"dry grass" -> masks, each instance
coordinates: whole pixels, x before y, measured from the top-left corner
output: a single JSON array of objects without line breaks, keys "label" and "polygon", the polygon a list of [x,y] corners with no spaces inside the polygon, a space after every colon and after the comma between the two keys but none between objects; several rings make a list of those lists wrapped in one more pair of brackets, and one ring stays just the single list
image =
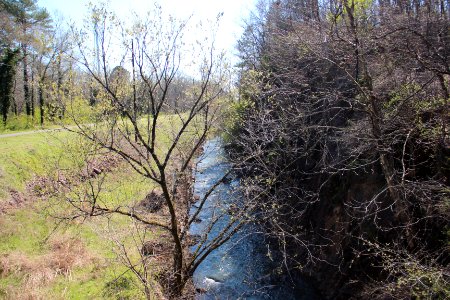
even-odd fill
[{"label": "dry grass", "polygon": [[19,251],[4,255],[0,257],[0,276],[16,276],[22,278],[22,289],[11,288],[6,291],[8,299],[42,299],[39,295],[39,288],[51,283],[56,277],[61,276],[70,277],[73,269],[79,267],[92,263],[95,257],[88,252],[83,242],[77,238],[71,238],[64,236],[59,236],[49,241],[49,250],[46,254],[35,256],[31,256]]},{"label": "dry grass", "polygon": [[[60,192],[66,190],[69,186],[74,187],[91,178],[94,178],[103,173],[111,172],[121,164],[122,160],[116,155],[110,153],[95,157],[86,162],[84,167],[78,170],[72,170],[65,172],[59,170],[57,176],[43,176],[33,175],[33,177],[25,183],[25,189],[22,193],[12,188],[8,190],[6,201],[0,201],[0,215],[9,211],[23,207],[37,199],[42,199],[44,200],[56,195]],[[0,179],[1,177],[1,168],[0,170]]]}]

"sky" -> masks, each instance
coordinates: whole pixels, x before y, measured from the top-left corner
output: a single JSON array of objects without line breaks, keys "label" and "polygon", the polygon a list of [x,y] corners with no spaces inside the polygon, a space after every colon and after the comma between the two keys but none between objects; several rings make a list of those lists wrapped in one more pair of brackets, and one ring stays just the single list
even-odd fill
[{"label": "sky", "polygon": [[[255,0],[155,0],[162,6],[163,10],[178,18],[184,19],[190,16],[196,21],[201,20],[214,20],[219,13],[223,13],[217,35],[216,46],[227,51],[231,62],[237,62],[237,58],[232,56],[235,52],[235,45],[243,30],[243,21],[249,14],[253,7]],[[87,6],[89,2],[96,2],[93,0],[74,0],[70,1],[52,0],[38,0],[39,6],[47,9],[52,16],[60,15],[64,21],[72,21],[80,27],[87,13]],[[130,11],[141,12],[145,12],[151,8],[153,1],[149,0],[109,0],[110,6],[119,16],[124,17],[129,16]],[[192,38],[201,33],[190,32],[193,36]]]}]

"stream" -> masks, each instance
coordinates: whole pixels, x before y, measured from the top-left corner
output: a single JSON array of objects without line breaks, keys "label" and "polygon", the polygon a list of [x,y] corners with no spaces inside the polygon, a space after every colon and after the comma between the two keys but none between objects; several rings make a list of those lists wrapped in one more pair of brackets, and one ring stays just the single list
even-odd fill
[{"label": "stream", "polygon": [[[274,276],[273,272],[277,265],[271,260],[269,249],[262,233],[258,232],[256,225],[248,224],[223,245],[211,253],[199,266],[194,273],[193,277],[194,285],[199,292],[195,298],[200,300],[213,299],[301,299],[305,300],[318,299],[311,287],[299,278],[293,280],[286,277]],[[194,193],[202,199],[205,194],[216,182],[222,178],[231,167],[226,157],[220,138],[215,138],[205,143],[202,154],[198,159],[195,174]],[[202,210],[190,228],[190,234],[194,236],[201,236],[207,229],[211,220],[221,212],[226,212],[231,203],[241,200],[239,189],[239,179],[229,175],[231,179],[225,181],[207,199]],[[225,213],[212,228],[207,240],[216,237],[230,220],[230,216]],[[194,213],[200,203],[194,203],[190,213]],[[196,250],[196,245],[191,247],[191,251]]]}]

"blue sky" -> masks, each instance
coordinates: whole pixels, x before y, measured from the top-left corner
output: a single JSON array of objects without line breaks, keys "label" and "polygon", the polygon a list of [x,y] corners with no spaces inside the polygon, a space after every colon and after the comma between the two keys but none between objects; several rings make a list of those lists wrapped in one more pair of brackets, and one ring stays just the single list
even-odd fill
[{"label": "blue sky", "polygon": [[[218,31],[216,45],[232,54],[234,50],[236,42],[242,32],[243,19],[248,16],[253,7],[255,0],[155,0],[160,3],[165,11],[178,18],[186,18],[192,15],[195,20],[204,20],[209,19],[213,20],[220,12],[224,12]],[[90,0],[75,0],[70,1],[52,0],[39,0],[38,3],[41,7],[45,7],[54,16],[56,12],[66,21],[72,20],[77,24],[81,26],[87,10],[87,3],[96,1]],[[126,17],[130,11],[144,12],[151,8],[153,1],[145,0],[109,0],[110,6],[119,16]],[[193,36],[201,33],[191,32]]]}]

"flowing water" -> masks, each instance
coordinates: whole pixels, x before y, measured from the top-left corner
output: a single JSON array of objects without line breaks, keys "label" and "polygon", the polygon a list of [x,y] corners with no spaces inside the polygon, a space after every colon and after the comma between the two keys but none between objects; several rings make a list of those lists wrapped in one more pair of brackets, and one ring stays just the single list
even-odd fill
[{"label": "flowing water", "polygon": [[[211,253],[200,265],[194,273],[193,279],[196,288],[202,292],[197,295],[197,299],[299,299],[309,300],[317,298],[311,288],[300,279],[293,280],[286,277],[274,276],[274,269],[278,266],[271,260],[269,248],[262,234],[257,231],[256,225],[247,225],[222,246]],[[220,139],[216,138],[209,141],[205,144],[203,154],[199,157],[195,174],[194,194],[202,197],[216,182],[222,178],[231,167],[226,158]],[[239,202],[240,198],[239,189],[239,181],[236,177],[220,185],[207,200],[197,219],[190,228],[190,234],[200,236],[206,231],[212,219],[222,212],[226,212],[232,202]],[[230,215],[226,214],[213,226],[208,239],[214,238],[230,220]],[[195,211],[198,203],[194,203],[191,209],[191,216]],[[194,251],[196,244],[190,250]]]}]

